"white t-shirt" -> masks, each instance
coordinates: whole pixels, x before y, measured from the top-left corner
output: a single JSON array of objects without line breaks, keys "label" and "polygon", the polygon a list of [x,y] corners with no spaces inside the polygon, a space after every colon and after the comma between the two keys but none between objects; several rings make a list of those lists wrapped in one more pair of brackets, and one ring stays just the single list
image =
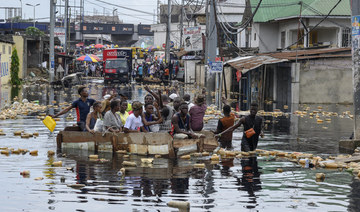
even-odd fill
[{"label": "white t-shirt", "polygon": [[131,114],[126,120],[126,122],[124,126],[124,128],[126,128],[130,130],[137,130],[138,128],[143,126],[142,120],[140,115],[137,117],[136,118],[134,114]]}]

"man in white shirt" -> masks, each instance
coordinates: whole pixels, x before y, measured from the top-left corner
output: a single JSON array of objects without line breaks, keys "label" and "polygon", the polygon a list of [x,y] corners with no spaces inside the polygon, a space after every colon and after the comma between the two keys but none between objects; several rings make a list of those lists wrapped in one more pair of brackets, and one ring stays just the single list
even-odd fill
[{"label": "man in white shirt", "polygon": [[133,113],[128,117],[124,126],[124,131],[125,133],[136,132],[147,132],[145,128],[144,127],[141,116],[142,112],[142,105],[140,102],[136,101],[132,104]]}]

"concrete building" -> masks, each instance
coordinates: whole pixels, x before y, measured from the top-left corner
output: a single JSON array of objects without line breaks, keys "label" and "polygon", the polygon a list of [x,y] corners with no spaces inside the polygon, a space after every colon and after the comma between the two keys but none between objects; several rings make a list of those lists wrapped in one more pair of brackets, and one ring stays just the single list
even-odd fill
[{"label": "concrete building", "polygon": [[[326,3],[321,0],[279,0],[264,0],[260,6],[254,17],[251,32],[250,47],[258,47],[260,52],[271,52],[283,49],[292,49],[298,47],[303,48],[323,46],[330,47],[348,47],[351,43],[351,23],[350,16],[351,14],[349,1],[341,1],[326,19],[320,23],[320,22],[338,2],[337,0],[327,0]],[[257,0],[249,0],[253,12],[259,1]],[[312,30],[315,26],[317,27]]]},{"label": "concrete building", "polygon": [[0,69],[1,85],[5,84],[9,84],[8,83],[10,79],[11,57],[14,43],[14,42],[11,36],[1,36],[0,39],[0,64]]},{"label": "concrete building", "polygon": [[[287,111],[295,111],[297,108],[292,108],[292,104],[296,107],[300,104],[351,104],[353,101],[353,90],[351,81],[352,77],[351,48],[328,48],[324,49],[301,50],[297,51],[259,54],[255,56],[243,57],[239,57],[226,62],[226,65],[232,67],[232,73],[233,79],[230,83],[233,98],[240,99],[240,107],[243,111],[249,109],[250,102],[258,102],[261,109],[271,111],[274,109],[283,109],[286,104],[288,107]],[[236,80],[236,71],[242,71],[241,88],[239,94],[239,84]]]},{"label": "concrete building", "polygon": [[[243,33],[237,34],[235,33],[239,30],[234,28],[236,24],[242,21],[243,15],[245,11],[246,1],[244,0],[226,0],[222,1],[218,1],[216,9],[218,13],[218,18],[221,24],[221,36],[223,40],[222,42],[224,45],[233,43],[239,47],[246,47],[245,30]],[[191,7],[187,6],[184,10],[185,10],[184,21],[184,27],[201,26],[202,33],[205,33],[206,29],[206,7]],[[161,5],[160,14],[160,23],[151,25],[151,29],[154,33],[154,45],[161,47],[165,43],[166,37],[167,6],[168,5]],[[180,23],[181,5],[172,5],[171,21],[170,32],[170,40],[174,42],[174,47],[176,48],[180,46]],[[226,32],[226,30],[231,30],[231,33]],[[228,34],[226,36],[223,31],[224,31]]]}]

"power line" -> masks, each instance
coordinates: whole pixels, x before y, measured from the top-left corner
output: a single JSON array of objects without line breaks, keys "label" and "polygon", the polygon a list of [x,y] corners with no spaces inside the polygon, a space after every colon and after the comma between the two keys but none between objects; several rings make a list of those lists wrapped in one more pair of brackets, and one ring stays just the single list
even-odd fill
[{"label": "power line", "polygon": [[111,3],[101,0],[94,0],[108,5],[109,5],[120,8],[124,9],[138,12],[146,14],[153,15],[153,14],[148,12],[136,9],[123,6],[122,6],[115,4]]},{"label": "power line", "polygon": [[305,35],[303,35],[295,42],[285,48],[281,49],[283,50],[288,48],[296,44],[300,41],[311,32],[321,24],[324,20],[328,18],[328,17],[335,8],[339,5],[342,0],[339,0],[332,8],[326,16],[321,20],[312,28],[306,33],[303,34]]},{"label": "power line", "polygon": [[[142,20],[152,21],[152,20],[145,18],[141,18],[137,16],[151,16],[149,15],[133,15],[124,13],[118,12],[119,14],[127,16],[136,18]],[[112,12],[114,10],[109,8],[108,8],[95,3],[88,0],[84,0],[87,1],[89,3],[94,5],[97,6],[104,8],[104,9]],[[150,15],[153,16],[153,15],[154,14]]]}]

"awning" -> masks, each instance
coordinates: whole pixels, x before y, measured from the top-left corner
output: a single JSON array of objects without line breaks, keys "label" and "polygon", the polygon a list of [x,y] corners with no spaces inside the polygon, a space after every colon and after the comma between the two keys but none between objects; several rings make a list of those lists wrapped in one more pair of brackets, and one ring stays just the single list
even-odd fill
[{"label": "awning", "polygon": [[289,61],[286,59],[282,59],[276,58],[269,56],[247,56],[245,57],[238,57],[231,60],[225,62],[225,66],[227,64],[238,70],[239,70],[244,74],[251,70],[252,70],[266,64],[272,64],[284,62]]}]

